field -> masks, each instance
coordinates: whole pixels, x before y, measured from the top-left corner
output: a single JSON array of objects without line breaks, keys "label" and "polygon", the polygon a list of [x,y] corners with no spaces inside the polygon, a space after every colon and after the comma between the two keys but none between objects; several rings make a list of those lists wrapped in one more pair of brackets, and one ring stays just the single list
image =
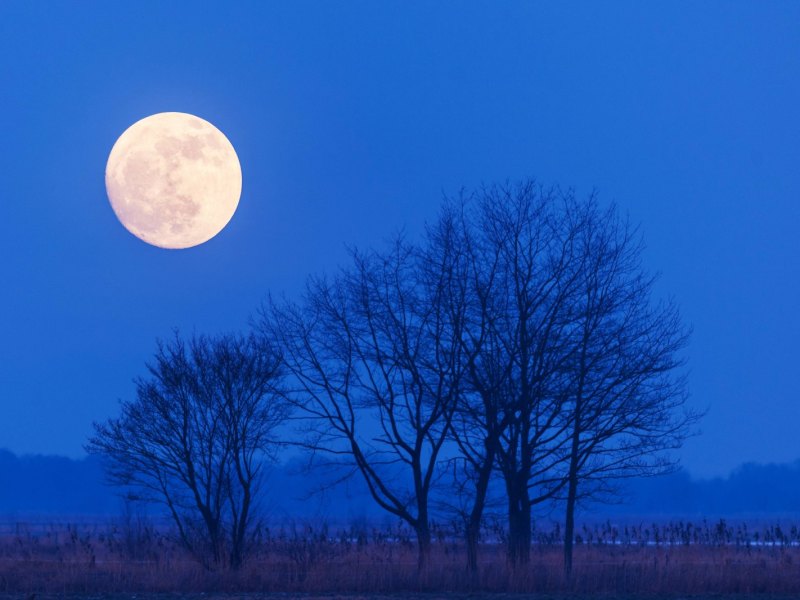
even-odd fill
[{"label": "field", "polygon": [[470,594],[488,598],[495,594],[535,593],[541,597],[582,595],[661,596],[720,594],[786,596],[800,593],[800,530],[787,524],[731,524],[718,522],[617,525],[608,523],[582,527],[578,532],[573,580],[567,583],[562,574],[562,542],[558,528],[535,532],[530,565],[512,570],[505,560],[502,528],[487,529],[481,549],[481,569],[474,577],[466,571],[464,549],[454,528],[438,527],[430,564],[422,573],[417,570],[414,539],[404,528],[333,528],[292,525],[262,531],[246,565],[239,572],[205,568],[177,545],[168,531],[144,522],[85,524],[9,523],[0,529],[0,594],[37,594],[40,599],[65,596],[105,598],[179,593],[187,599],[203,592],[206,600],[216,595],[279,594],[282,599],[298,593],[310,599],[316,594],[360,595],[425,594],[429,598]]}]

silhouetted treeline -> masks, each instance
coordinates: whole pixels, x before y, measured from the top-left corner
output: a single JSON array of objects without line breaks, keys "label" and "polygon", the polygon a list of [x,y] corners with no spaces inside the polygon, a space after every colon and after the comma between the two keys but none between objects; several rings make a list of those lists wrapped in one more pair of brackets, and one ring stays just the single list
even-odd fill
[{"label": "silhouetted treeline", "polygon": [[102,461],[97,456],[76,460],[61,456],[17,456],[8,450],[0,449],[0,516],[7,518],[24,518],[30,515],[57,515],[65,517],[81,515],[88,516],[118,514],[121,500],[105,485]]},{"label": "silhouetted treeline", "polygon": [[[800,461],[788,464],[744,464],[724,478],[697,479],[682,470],[655,478],[630,479],[621,485],[622,502],[589,505],[584,514],[585,520],[620,522],[685,518],[698,519],[707,518],[712,522],[721,517],[730,519],[796,517],[800,503]],[[67,521],[72,517],[93,520],[118,517],[126,508],[116,491],[105,484],[101,459],[91,456],[80,460],[59,456],[18,456],[7,450],[0,450],[0,520],[24,520],[31,517]],[[375,506],[363,485],[356,480],[329,489],[322,495],[312,495],[318,485],[302,472],[303,461],[299,458],[271,468],[267,480],[268,490],[263,507],[269,523],[284,524],[293,522],[334,523],[343,526],[358,522],[381,524],[387,522],[383,512]],[[537,529],[548,528],[555,515],[545,513],[534,519]],[[347,472],[343,466],[337,473],[343,475]]]},{"label": "silhouetted treeline", "polygon": [[164,505],[186,546],[202,560],[239,567],[261,518],[257,510],[264,464],[277,456],[281,444],[305,450],[309,466],[329,487],[350,477],[360,480],[378,507],[415,531],[420,570],[428,564],[434,515],[463,522],[469,569],[478,571],[478,540],[487,511],[503,503],[507,524],[507,555],[511,566],[529,562],[533,517],[541,509],[564,511],[564,570],[569,577],[577,506],[616,497],[620,482],[632,477],[667,473],[676,466],[671,451],[680,446],[699,416],[688,409],[681,353],[689,338],[674,302],[652,298],[654,278],[641,264],[642,240],[612,206],[528,181],[517,185],[491,186],[446,202],[418,242],[399,235],[383,248],[351,251],[351,261],[334,274],[310,277],[301,298],[269,299],[247,335],[176,337],[160,345],[147,377],[137,380],[136,398],[123,402],[120,416],[96,425],[86,449],[105,458],[111,483],[140,490],[142,499]]}]

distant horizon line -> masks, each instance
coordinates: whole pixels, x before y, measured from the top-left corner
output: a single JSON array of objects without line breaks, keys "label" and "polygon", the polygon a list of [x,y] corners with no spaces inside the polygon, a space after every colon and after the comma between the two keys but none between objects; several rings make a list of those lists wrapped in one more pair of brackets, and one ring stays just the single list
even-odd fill
[{"label": "distant horizon line", "polygon": [[[800,468],[800,457],[789,461],[771,461],[763,462],[755,460],[748,460],[741,462],[723,475],[698,475],[692,472],[690,468],[680,465],[672,473],[685,473],[692,482],[706,481],[725,480],[729,479],[739,471],[747,467],[795,467]],[[5,446],[0,446],[0,455],[7,453],[18,459],[34,459],[38,458],[45,459],[64,459],[77,462],[93,459],[91,455],[84,453],[78,455],[38,452],[17,452]],[[299,458],[301,454],[295,454],[287,460],[279,460],[274,464],[283,465],[288,464]],[[638,479],[648,479],[665,475],[643,476]]]}]

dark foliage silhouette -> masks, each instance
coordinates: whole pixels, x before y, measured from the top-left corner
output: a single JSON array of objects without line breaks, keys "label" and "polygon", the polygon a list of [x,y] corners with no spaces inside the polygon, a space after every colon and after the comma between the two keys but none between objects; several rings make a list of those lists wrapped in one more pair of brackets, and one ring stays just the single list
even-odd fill
[{"label": "dark foliage silhouette", "polygon": [[136,381],[136,399],[122,402],[120,416],[95,425],[95,434],[88,443],[87,451],[104,457],[110,482],[135,490],[137,499],[162,503],[173,520],[183,544],[206,564],[227,563],[237,569],[243,561],[256,516],[255,509],[263,465],[272,456],[276,445],[275,430],[287,417],[287,407],[277,392],[280,381],[279,357],[274,348],[255,336],[193,336],[186,342],[177,333],[171,342],[159,344],[154,360],[148,367],[149,376]]},{"label": "dark foliage silhouette", "polygon": [[398,238],[385,252],[352,252],[352,265],[332,280],[311,278],[302,303],[272,303],[262,310],[261,333],[282,348],[285,367],[292,380],[286,398],[306,417],[307,429],[299,443],[317,457],[347,460],[361,476],[379,506],[408,524],[416,532],[419,567],[424,568],[430,549],[430,495],[442,449],[447,440],[458,398],[463,369],[461,351],[464,303],[459,277],[461,256],[453,252],[448,238],[453,233],[445,221],[428,231],[427,246],[419,247]]},{"label": "dark foliage silhouette", "polygon": [[618,217],[613,206],[602,211],[593,198],[575,208],[581,227],[576,246],[580,259],[575,298],[570,308],[573,325],[573,351],[565,371],[568,376],[568,414],[570,426],[566,478],[564,551],[566,576],[571,574],[576,505],[579,499],[601,499],[616,491],[615,482],[622,478],[669,472],[676,465],[668,451],[679,447],[700,415],[686,409],[685,377],[678,371],[682,363],[679,353],[687,343],[688,333],[682,325],[677,308],[672,302],[656,304],[651,301],[654,278],[645,274],[641,266],[642,245],[629,225]]},{"label": "dark foliage silhouette", "polygon": [[572,192],[528,182],[494,185],[446,202],[417,244],[400,235],[380,250],[352,251],[350,264],[331,277],[310,277],[300,301],[284,299],[263,304],[250,336],[198,337],[160,345],[148,379],[137,381],[137,400],[123,404],[122,417],[98,425],[88,449],[107,458],[111,481],[140,489],[144,498],[164,502],[186,547],[215,564],[241,565],[246,550],[262,465],[275,447],[274,431],[293,409],[296,429],[285,441],[306,451],[307,462],[327,487],[356,475],[378,507],[413,529],[420,572],[429,564],[434,517],[455,514],[464,537],[468,570],[475,577],[487,508],[504,505],[507,523],[502,538],[511,570],[530,563],[536,508],[564,507],[564,571],[571,577],[577,505],[613,498],[622,479],[669,472],[676,466],[670,451],[681,446],[700,415],[687,410],[681,353],[689,337],[674,303],[653,300],[653,279],[641,265],[642,241],[613,205],[603,209],[594,196],[578,200]]}]

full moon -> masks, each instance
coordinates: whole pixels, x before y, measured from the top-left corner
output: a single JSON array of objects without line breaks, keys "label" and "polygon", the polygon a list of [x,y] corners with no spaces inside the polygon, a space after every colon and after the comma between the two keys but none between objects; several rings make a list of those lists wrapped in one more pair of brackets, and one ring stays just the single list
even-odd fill
[{"label": "full moon", "polygon": [[113,146],[107,162],[105,178],[107,193],[112,207],[121,224],[135,236],[150,244],[166,249],[184,249],[204,243],[219,233],[231,219],[238,205],[242,184],[241,167],[235,150],[223,133],[212,124],[194,115],[177,112],[165,112],[146,117],[126,129]]}]

